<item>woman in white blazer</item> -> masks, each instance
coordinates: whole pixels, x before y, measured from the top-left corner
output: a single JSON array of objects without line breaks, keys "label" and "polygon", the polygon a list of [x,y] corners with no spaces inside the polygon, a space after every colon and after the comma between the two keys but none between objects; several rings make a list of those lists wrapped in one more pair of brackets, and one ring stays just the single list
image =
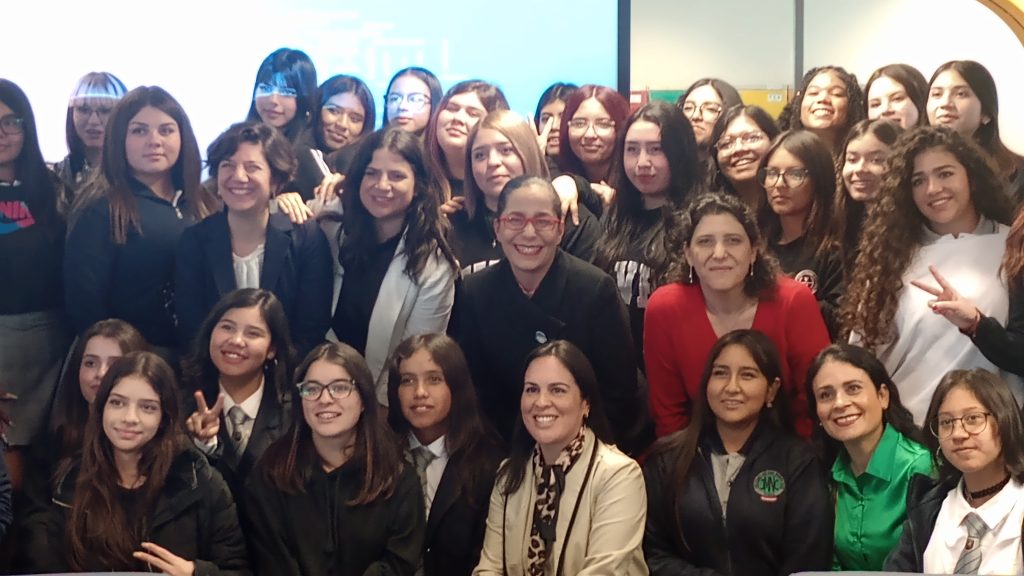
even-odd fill
[{"label": "woman in white blazer", "polygon": [[412,335],[445,331],[452,311],[458,267],[453,253],[445,241],[439,211],[436,181],[427,175],[420,139],[400,129],[390,128],[375,132],[364,139],[354,158],[339,197],[327,203],[320,216],[321,225],[330,243],[334,264],[334,282],[332,328],[327,337],[347,343],[364,355],[375,380],[378,402],[387,406],[385,365],[392,351],[403,340]]}]

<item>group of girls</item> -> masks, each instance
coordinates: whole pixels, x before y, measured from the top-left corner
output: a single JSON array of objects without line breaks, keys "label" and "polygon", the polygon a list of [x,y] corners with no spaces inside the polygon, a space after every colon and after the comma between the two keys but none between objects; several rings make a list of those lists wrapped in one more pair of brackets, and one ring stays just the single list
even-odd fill
[{"label": "group of girls", "polygon": [[[882,566],[905,517],[912,523],[892,562],[955,563],[969,535],[945,503],[962,492],[964,507],[983,507],[987,496],[1020,487],[1014,454],[1002,457],[1000,434],[1017,443],[1020,428],[1001,402],[1019,394],[1024,216],[1012,216],[1024,182],[1024,163],[999,141],[996,85],[980,63],[956,60],[940,67],[929,81],[906,64],[883,67],[862,87],[838,66],[812,69],[778,122],[720,79],[700,79],[676,103],[650,102],[631,112],[627,100],[607,87],[553,85],[537,104],[537,126],[511,112],[499,87],[479,80],[462,81],[445,92],[430,71],[413,67],[395,73],[384,99],[384,128],[374,131],[374,99],[359,78],[335,75],[317,88],[316,71],[304,52],[281,48],[258,71],[248,120],[228,127],[207,149],[209,180],[202,181],[199,148],[184,109],[161,87],[126,88],[109,73],[86,75],[68,103],[69,155],[54,173],[42,161],[31,106],[16,84],[0,80],[0,205],[9,224],[0,237],[0,255],[16,265],[0,315],[1,366],[13,428],[8,429],[10,475],[25,496],[19,519],[29,567],[105,570],[147,566],[187,575],[207,568],[284,573],[435,571],[493,573],[673,573],[686,565],[734,574]],[[904,510],[913,472],[941,475],[933,508]],[[928,429],[945,461],[923,458],[917,426]],[[88,511],[99,504],[118,518],[101,526]],[[56,394],[57,375],[73,334],[79,334]],[[63,552],[32,560],[54,541]],[[984,519],[995,533],[1003,506]],[[633,459],[649,452],[643,475]],[[823,451],[801,441],[818,435]]]}]

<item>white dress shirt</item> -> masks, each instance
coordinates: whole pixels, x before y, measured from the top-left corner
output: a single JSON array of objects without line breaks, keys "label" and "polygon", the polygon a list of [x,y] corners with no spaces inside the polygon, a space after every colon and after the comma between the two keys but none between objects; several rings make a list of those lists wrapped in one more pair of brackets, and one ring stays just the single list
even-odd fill
[{"label": "white dress shirt", "polygon": [[1021,554],[1021,534],[1024,517],[1024,485],[1013,479],[990,500],[976,508],[972,508],[963,495],[963,479],[956,488],[950,491],[942,504],[933,532],[923,556],[924,573],[952,574],[967,542],[967,529],[964,520],[969,513],[974,513],[981,517],[988,529],[979,542],[982,552],[982,559],[978,574],[1024,574],[1024,565]]},{"label": "white dress shirt", "polygon": [[[234,433],[234,427],[228,415],[228,411],[234,406],[238,405],[248,417],[241,430],[242,439],[238,450],[239,456],[244,452],[253,429],[255,420],[260,408],[264,391],[265,380],[261,380],[259,387],[254,393],[240,403],[236,403],[220,384],[218,393],[224,396],[224,400],[221,415],[221,424],[225,429],[229,437]],[[193,438],[193,442],[204,454],[209,455],[215,451],[218,445],[218,438],[215,436],[205,443],[197,438]]]}]

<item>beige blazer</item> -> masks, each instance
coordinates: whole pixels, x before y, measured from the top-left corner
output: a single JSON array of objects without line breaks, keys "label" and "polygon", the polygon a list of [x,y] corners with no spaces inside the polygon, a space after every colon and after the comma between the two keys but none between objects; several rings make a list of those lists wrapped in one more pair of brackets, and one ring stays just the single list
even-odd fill
[{"label": "beige blazer", "polygon": [[[645,484],[639,465],[616,448],[598,441],[592,432],[587,428],[583,453],[568,474],[559,509],[554,546],[546,573],[555,576],[560,561],[563,576],[646,576],[648,572],[642,549],[647,507]],[[480,561],[472,574],[521,576],[526,574],[527,554],[536,495],[536,481],[532,466],[527,466],[525,478],[519,490],[506,498],[502,493],[499,480],[492,492],[483,548]],[[580,504],[574,521],[572,515],[578,499]],[[589,479],[584,487],[584,478],[589,475]]]}]

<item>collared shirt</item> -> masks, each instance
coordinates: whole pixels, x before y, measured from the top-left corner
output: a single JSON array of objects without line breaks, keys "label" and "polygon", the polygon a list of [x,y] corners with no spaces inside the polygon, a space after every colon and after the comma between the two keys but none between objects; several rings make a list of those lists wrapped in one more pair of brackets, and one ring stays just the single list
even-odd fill
[{"label": "collared shirt", "polygon": [[[425,490],[424,497],[426,504],[426,509],[428,514],[449,457],[446,447],[446,436],[442,436],[433,442],[425,446],[436,457],[428,465],[426,469],[426,475],[425,484],[421,478],[421,485],[425,485]],[[421,446],[423,446],[411,431],[409,434],[409,443],[410,453]]]},{"label": "collared shirt", "polygon": [[[967,235],[976,236],[994,234],[999,231],[999,224],[982,216],[979,220],[978,224],[973,232]],[[942,238],[946,237],[953,239],[952,234],[947,234],[941,235],[934,232],[927,225],[923,225],[924,231],[922,242],[923,245],[931,244]],[[958,238],[966,235],[962,234],[956,238]]]},{"label": "collared shirt", "polygon": [[833,568],[839,570],[862,571],[881,571],[885,558],[900,540],[906,513],[906,499],[910,478],[915,474],[933,475],[931,456],[926,448],[908,439],[890,426],[886,426],[864,473],[858,476],[854,475],[848,453],[843,449],[831,469],[836,492],[836,517]]},{"label": "collared shirt", "polygon": [[972,512],[981,517],[988,529],[979,542],[982,552],[982,559],[978,574],[1023,574],[1024,566],[1021,556],[1021,535],[1024,516],[1024,485],[1013,479],[989,501],[976,508],[972,508],[963,495],[963,479],[950,491],[943,502],[930,540],[923,556],[923,568],[926,573],[953,573],[960,555],[965,547],[968,538],[965,517]]},{"label": "collared shirt", "polygon": [[[223,387],[219,384],[219,394],[224,396],[222,411],[222,424],[230,437],[234,431],[234,427],[228,415],[228,411],[235,406],[239,406],[248,418],[242,426],[242,440],[238,450],[239,455],[244,452],[254,427],[255,420],[259,412],[264,391],[265,380],[261,380],[259,387],[254,393],[240,403],[235,402]],[[218,440],[216,436],[205,442],[193,437],[193,442],[204,454],[209,455],[215,451],[218,445]]]}]

